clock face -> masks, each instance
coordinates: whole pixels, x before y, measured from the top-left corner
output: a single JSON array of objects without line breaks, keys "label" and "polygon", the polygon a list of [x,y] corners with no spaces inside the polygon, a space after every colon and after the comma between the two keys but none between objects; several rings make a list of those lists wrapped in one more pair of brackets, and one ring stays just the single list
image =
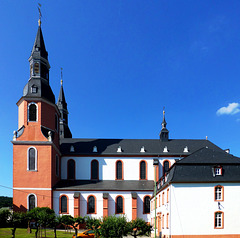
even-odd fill
[{"label": "clock face", "polygon": [[39,74],[39,63],[35,63],[34,66],[34,70],[35,74]]}]

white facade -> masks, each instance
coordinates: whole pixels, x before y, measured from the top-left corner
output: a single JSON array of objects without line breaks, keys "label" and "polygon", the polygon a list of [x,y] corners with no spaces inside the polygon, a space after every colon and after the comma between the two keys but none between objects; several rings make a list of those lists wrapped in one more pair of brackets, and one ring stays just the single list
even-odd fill
[{"label": "white facade", "polygon": [[[157,207],[156,211],[157,217],[157,233],[162,232],[162,235],[174,237],[175,236],[181,236],[202,235],[203,237],[207,235],[225,235],[225,237],[232,235],[240,234],[240,220],[238,219],[239,215],[240,207],[239,199],[240,195],[240,183],[226,183],[193,183],[189,184],[185,183],[179,184],[172,184],[157,194]],[[222,198],[219,200],[215,200],[215,186],[222,186]],[[215,219],[215,212],[221,212],[221,226],[216,228]],[[154,198],[152,201],[151,217],[154,218],[155,213],[154,208]],[[164,205],[162,202],[163,192],[164,194]],[[169,197],[169,202],[167,202],[167,193]],[[161,200],[159,205],[159,195]],[[154,223],[154,219],[151,219],[152,223]]]}]

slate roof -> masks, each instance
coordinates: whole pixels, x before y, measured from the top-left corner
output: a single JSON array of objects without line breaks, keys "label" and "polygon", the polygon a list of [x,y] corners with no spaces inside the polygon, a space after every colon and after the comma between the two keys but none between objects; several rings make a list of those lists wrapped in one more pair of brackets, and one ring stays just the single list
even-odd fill
[{"label": "slate roof", "polygon": [[[223,151],[208,140],[200,140],[178,139],[174,139],[166,141],[161,141],[158,139],[79,139],[65,138],[60,140],[60,149],[63,155],[92,155],[90,156],[99,155],[112,155],[116,156],[127,155],[134,155],[139,156],[139,155],[170,156],[184,156],[189,155],[198,150],[204,147],[212,148],[216,151]],[[117,152],[117,148],[121,147],[122,151],[121,153]],[[97,148],[97,152],[93,152],[93,148],[95,145]],[[140,152],[143,145],[145,150],[145,153]],[[188,152],[183,152],[186,145],[188,148]],[[74,152],[70,152],[70,149],[73,145]],[[167,153],[163,151],[166,146],[168,151]]]},{"label": "slate roof", "polygon": [[153,189],[154,183],[153,181],[141,180],[101,180],[97,181],[87,180],[61,180],[55,185],[53,189],[56,190],[71,190],[79,191],[77,190],[86,191],[137,191],[152,191]]},{"label": "slate roof", "polygon": [[[177,161],[170,169],[167,175],[161,179],[165,182],[158,188],[161,190],[166,187],[168,183],[205,183],[228,182],[240,182],[240,158],[234,156],[227,153],[223,151],[216,151],[212,149],[208,148],[202,148],[194,153],[182,159]],[[222,169],[222,175],[214,175],[214,168],[219,165]]]}]

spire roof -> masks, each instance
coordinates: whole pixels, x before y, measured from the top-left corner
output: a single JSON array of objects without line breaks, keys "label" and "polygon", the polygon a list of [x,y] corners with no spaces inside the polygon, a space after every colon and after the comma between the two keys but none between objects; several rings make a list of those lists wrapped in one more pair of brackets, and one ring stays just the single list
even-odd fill
[{"label": "spire roof", "polygon": [[63,86],[63,82],[61,78],[61,86],[58,99],[57,104],[58,108],[61,109],[66,109],[67,111],[67,105],[64,93]]},{"label": "spire roof", "polygon": [[44,41],[42,32],[40,23],[38,29],[38,30],[34,43],[31,54],[33,56],[35,54],[41,54],[39,55],[47,60],[48,60],[48,52],[46,50]]}]

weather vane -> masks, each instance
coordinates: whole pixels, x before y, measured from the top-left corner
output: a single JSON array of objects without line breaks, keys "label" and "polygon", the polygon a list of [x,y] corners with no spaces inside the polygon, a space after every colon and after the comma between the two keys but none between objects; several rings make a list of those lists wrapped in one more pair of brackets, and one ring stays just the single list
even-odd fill
[{"label": "weather vane", "polygon": [[42,18],[41,9],[41,5],[39,2],[38,4],[39,18],[38,23],[40,27],[41,25],[41,16]]},{"label": "weather vane", "polygon": [[62,72],[63,68],[61,66],[61,86],[63,83],[63,78],[62,80],[63,76]]}]

